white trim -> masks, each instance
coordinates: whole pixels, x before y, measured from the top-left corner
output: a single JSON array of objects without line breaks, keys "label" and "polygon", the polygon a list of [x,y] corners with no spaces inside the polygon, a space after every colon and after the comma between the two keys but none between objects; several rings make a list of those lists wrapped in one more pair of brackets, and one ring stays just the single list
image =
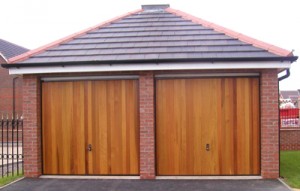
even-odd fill
[{"label": "white trim", "polygon": [[119,76],[79,76],[61,77],[43,77],[42,76],[41,81],[47,82],[64,81],[74,81],[91,80],[117,80],[121,79],[124,80],[135,79],[139,79],[139,76],[135,75],[121,75]]},{"label": "white trim", "polygon": [[[255,180],[262,179],[262,177],[260,176],[156,176],[156,179],[161,180]],[[42,175],[38,178],[45,178],[64,179],[121,179],[128,180],[132,179],[137,180],[135,179],[140,179],[140,176],[81,176],[63,175]]]},{"label": "white trim", "polygon": [[262,177],[260,176],[156,176],[156,179],[167,180],[167,179],[186,180],[186,179],[191,180],[249,180],[262,179]]},{"label": "white trim", "polygon": [[[260,176],[156,176],[156,179],[161,180],[173,180],[171,179],[180,180],[251,180],[262,179],[262,177]],[[140,179],[140,176],[85,176],[63,175],[42,175],[38,178],[66,179]]]},{"label": "white trim", "polygon": [[199,77],[197,78],[206,77],[256,77],[261,75],[258,73],[204,73],[202,74],[159,74],[155,75],[155,78],[161,79],[174,78],[192,78]]},{"label": "white trim", "polygon": [[198,63],[147,63],[125,64],[112,64],[90,65],[75,65],[55,66],[33,67],[15,67],[9,68],[9,74],[34,74],[53,73],[57,73],[94,72],[101,72],[124,71],[134,71],[169,70],[194,70],[227,69],[283,69],[290,68],[291,63],[287,61],[283,62],[277,62],[234,62],[230,63],[222,62],[210,63],[212,62]]},{"label": "white trim", "polygon": [[42,175],[38,178],[56,179],[140,179],[140,176],[82,176],[78,175],[80,176],[64,175]]}]

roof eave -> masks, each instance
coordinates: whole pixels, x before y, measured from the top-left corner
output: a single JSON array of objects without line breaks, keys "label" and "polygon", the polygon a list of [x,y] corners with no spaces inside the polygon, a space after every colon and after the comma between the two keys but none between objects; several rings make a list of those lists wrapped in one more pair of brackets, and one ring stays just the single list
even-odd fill
[{"label": "roof eave", "polygon": [[145,63],[163,63],[190,62],[200,62],[198,63],[205,62],[243,62],[264,61],[277,61],[281,62],[288,61],[292,63],[298,59],[298,56],[290,56],[288,57],[254,57],[248,58],[250,57],[230,58],[200,58],[178,59],[155,59],[127,60],[104,60],[106,61],[98,60],[89,61],[63,62],[58,62],[36,63],[18,63],[2,64],[0,65],[4,68],[13,68],[34,67],[39,67],[58,66],[87,65],[87,64],[91,65],[112,64],[124,64]]}]

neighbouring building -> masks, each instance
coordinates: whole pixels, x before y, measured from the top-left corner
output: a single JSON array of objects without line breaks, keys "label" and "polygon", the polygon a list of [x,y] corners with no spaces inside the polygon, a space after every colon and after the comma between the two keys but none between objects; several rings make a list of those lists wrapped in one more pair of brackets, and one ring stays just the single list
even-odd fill
[{"label": "neighbouring building", "polygon": [[[6,116],[7,114],[10,116],[14,114],[21,114],[22,112],[22,77],[18,75],[10,75],[8,74],[8,70],[1,67],[0,70],[0,117],[2,117],[2,114]],[[6,63],[8,59],[26,52],[29,50],[25,48],[7,41],[0,39],[0,64]]]},{"label": "neighbouring building", "polygon": [[296,90],[281,90],[280,93],[280,98],[284,101],[288,101],[290,100],[292,104],[293,102],[294,106],[298,108],[299,106],[298,101],[299,103],[300,97],[300,89]]},{"label": "neighbouring building", "polygon": [[297,58],[292,52],[257,40],[172,8],[167,5],[144,5],[141,9],[131,12],[22,55],[9,59],[9,64],[2,64],[3,68],[8,68],[11,74],[23,75],[24,150],[24,167],[26,177],[37,177],[41,175],[122,175],[138,176],[142,179],[153,179],[160,176],[204,176],[208,175],[231,176],[260,176],[264,178],[279,178],[279,144],[278,73],[290,67]]},{"label": "neighbouring building", "polygon": [[280,135],[280,149],[283,150],[300,150],[300,109],[299,105],[300,97],[300,90],[284,90],[280,91],[280,104],[281,102],[280,111],[281,122]]}]

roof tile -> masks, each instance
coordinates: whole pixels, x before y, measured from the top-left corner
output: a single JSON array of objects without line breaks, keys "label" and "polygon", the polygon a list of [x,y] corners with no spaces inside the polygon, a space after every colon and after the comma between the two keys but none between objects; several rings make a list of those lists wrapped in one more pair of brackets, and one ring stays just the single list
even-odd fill
[{"label": "roof tile", "polygon": [[29,49],[22,47],[13,43],[9,42],[5,40],[0,39],[0,53],[2,53],[2,54],[5,58],[9,59],[13,57],[21,54],[28,51]]}]

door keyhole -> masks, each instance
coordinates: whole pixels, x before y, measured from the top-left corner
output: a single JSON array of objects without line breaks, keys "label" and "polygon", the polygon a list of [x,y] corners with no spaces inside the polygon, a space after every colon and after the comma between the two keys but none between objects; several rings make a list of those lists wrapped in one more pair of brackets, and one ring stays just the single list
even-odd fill
[{"label": "door keyhole", "polygon": [[206,144],[206,151],[209,151],[210,149],[210,145],[208,144]]},{"label": "door keyhole", "polygon": [[90,144],[88,144],[88,148],[87,149],[88,151],[92,151],[92,145]]}]

